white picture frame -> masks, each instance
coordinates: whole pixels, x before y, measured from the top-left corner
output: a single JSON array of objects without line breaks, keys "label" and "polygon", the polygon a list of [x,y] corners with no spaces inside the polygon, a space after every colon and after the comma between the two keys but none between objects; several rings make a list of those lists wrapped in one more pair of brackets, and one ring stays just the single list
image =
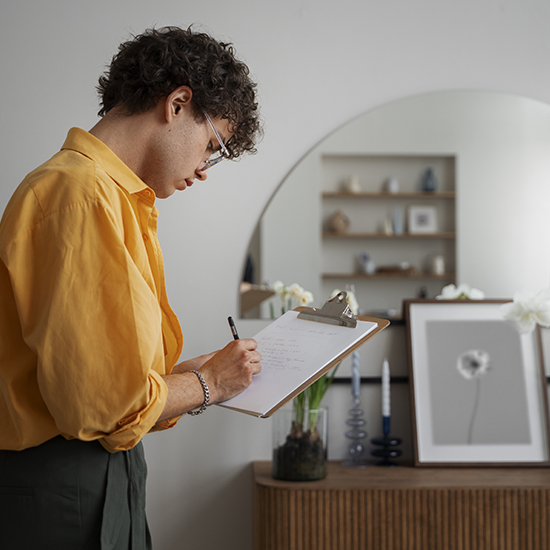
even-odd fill
[{"label": "white picture frame", "polygon": [[408,207],[408,232],[411,234],[430,234],[438,232],[437,219],[437,212],[435,206],[425,205],[412,205]]},{"label": "white picture frame", "polygon": [[520,334],[515,325],[503,319],[500,308],[504,300],[407,300],[404,304],[407,328],[410,394],[411,398],[414,463],[418,466],[550,466],[547,391],[539,329],[527,334]]}]

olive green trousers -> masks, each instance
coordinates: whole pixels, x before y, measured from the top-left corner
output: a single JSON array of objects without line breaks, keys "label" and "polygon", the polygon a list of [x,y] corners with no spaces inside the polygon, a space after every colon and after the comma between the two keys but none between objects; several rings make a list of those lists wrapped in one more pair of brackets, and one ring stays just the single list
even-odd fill
[{"label": "olive green trousers", "polygon": [[78,440],[67,440],[59,436],[39,446],[20,451],[0,451],[0,548],[7,550],[148,550],[152,548],[145,512],[145,488],[147,469],[141,442],[129,451],[109,453],[97,442],[85,442]]}]

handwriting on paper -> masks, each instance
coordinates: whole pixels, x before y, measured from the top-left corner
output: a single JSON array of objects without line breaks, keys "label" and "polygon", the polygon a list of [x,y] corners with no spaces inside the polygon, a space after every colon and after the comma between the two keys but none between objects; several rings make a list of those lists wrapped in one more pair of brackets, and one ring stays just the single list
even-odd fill
[{"label": "handwriting on paper", "polygon": [[283,317],[273,323],[269,328],[270,330],[258,335],[258,348],[262,356],[262,368],[283,371],[302,371],[306,365],[316,358],[316,351],[331,346],[330,342],[340,333],[330,325],[316,324],[312,322],[293,319],[294,323],[289,323],[288,318]]},{"label": "handwriting on paper", "polygon": [[262,372],[254,377],[251,385],[244,391],[221,405],[260,416],[270,412],[288,396],[314,379],[327,366],[337,360],[358,341],[376,327],[376,323],[360,322],[355,329],[324,324],[306,320],[297,319],[297,312],[290,311],[266,327],[255,336],[262,359]]}]

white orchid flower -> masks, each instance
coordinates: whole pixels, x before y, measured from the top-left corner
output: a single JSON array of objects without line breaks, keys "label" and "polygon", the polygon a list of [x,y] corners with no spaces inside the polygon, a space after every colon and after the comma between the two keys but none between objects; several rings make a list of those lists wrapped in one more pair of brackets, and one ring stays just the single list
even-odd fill
[{"label": "white orchid flower", "polygon": [[436,296],[436,299],[448,300],[455,299],[470,299],[474,300],[478,299],[482,299],[486,296],[481,290],[470,287],[468,284],[461,283],[458,287],[453,284],[450,284],[444,287],[440,295]]},{"label": "white orchid flower", "polygon": [[297,300],[299,299],[304,290],[299,284],[295,283],[293,283],[287,288],[288,292],[291,297]]},{"label": "white orchid flower", "polygon": [[273,289],[278,295],[282,296],[285,291],[286,288],[283,282],[279,280],[273,284]]},{"label": "white orchid flower", "polygon": [[[282,281],[278,280],[272,285],[272,289],[280,298],[282,302],[281,312],[284,314],[293,307],[292,302],[293,300],[301,306],[306,306],[311,304],[314,300],[313,294],[310,292],[303,289],[299,284],[295,283],[287,287]],[[273,301],[270,305],[271,311],[271,317],[275,319],[275,311]]]},{"label": "white orchid flower", "polygon": [[481,300],[485,298],[485,293],[478,289],[474,288],[470,288],[469,293],[469,299],[476,300],[476,299]]},{"label": "white orchid flower", "polygon": [[[346,298],[347,303],[351,310],[353,314],[357,315],[359,311],[359,305],[354,292],[350,290],[346,290],[347,295]],[[339,289],[334,289],[330,295],[330,299],[331,299],[338,295],[342,291]]]},{"label": "white orchid flower", "polygon": [[359,306],[358,302],[354,293],[350,291],[347,291],[347,302],[353,314],[357,315],[359,312]]},{"label": "white orchid flower", "polygon": [[526,291],[521,291],[515,294],[513,301],[502,305],[501,312],[504,319],[515,322],[520,333],[526,334],[532,331],[535,327],[538,324],[544,327],[550,327],[550,289],[543,289],[536,294]]},{"label": "white orchid flower", "polygon": [[300,296],[298,301],[300,306],[307,306],[313,303],[314,299],[313,294],[309,291],[304,291]]}]

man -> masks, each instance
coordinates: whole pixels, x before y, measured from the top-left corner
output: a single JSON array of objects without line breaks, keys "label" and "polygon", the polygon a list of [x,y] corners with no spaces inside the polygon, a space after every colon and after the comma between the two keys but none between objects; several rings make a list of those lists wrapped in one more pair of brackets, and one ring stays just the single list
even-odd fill
[{"label": "man", "polygon": [[220,351],[176,364],[182,350],[183,338],[180,326],[167,301],[161,253],[157,239],[155,197],[164,198],[207,178],[207,170],[224,158],[231,159],[252,151],[260,131],[254,85],[244,64],[235,58],[232,47],[190,29],[164,28],[147,32],[122,45],[99,84],[102,119],[88,132],[72,128],[60,152],[25,178],[9,202],[0,224],[0,547],[8,549],[151,548],[144,510],[145,468],[141,440],[148,431],[171,428],[183,413],[200,414],[210,404],[223,401],[243,391],[261,369],[255,340],[235,340]]}]

